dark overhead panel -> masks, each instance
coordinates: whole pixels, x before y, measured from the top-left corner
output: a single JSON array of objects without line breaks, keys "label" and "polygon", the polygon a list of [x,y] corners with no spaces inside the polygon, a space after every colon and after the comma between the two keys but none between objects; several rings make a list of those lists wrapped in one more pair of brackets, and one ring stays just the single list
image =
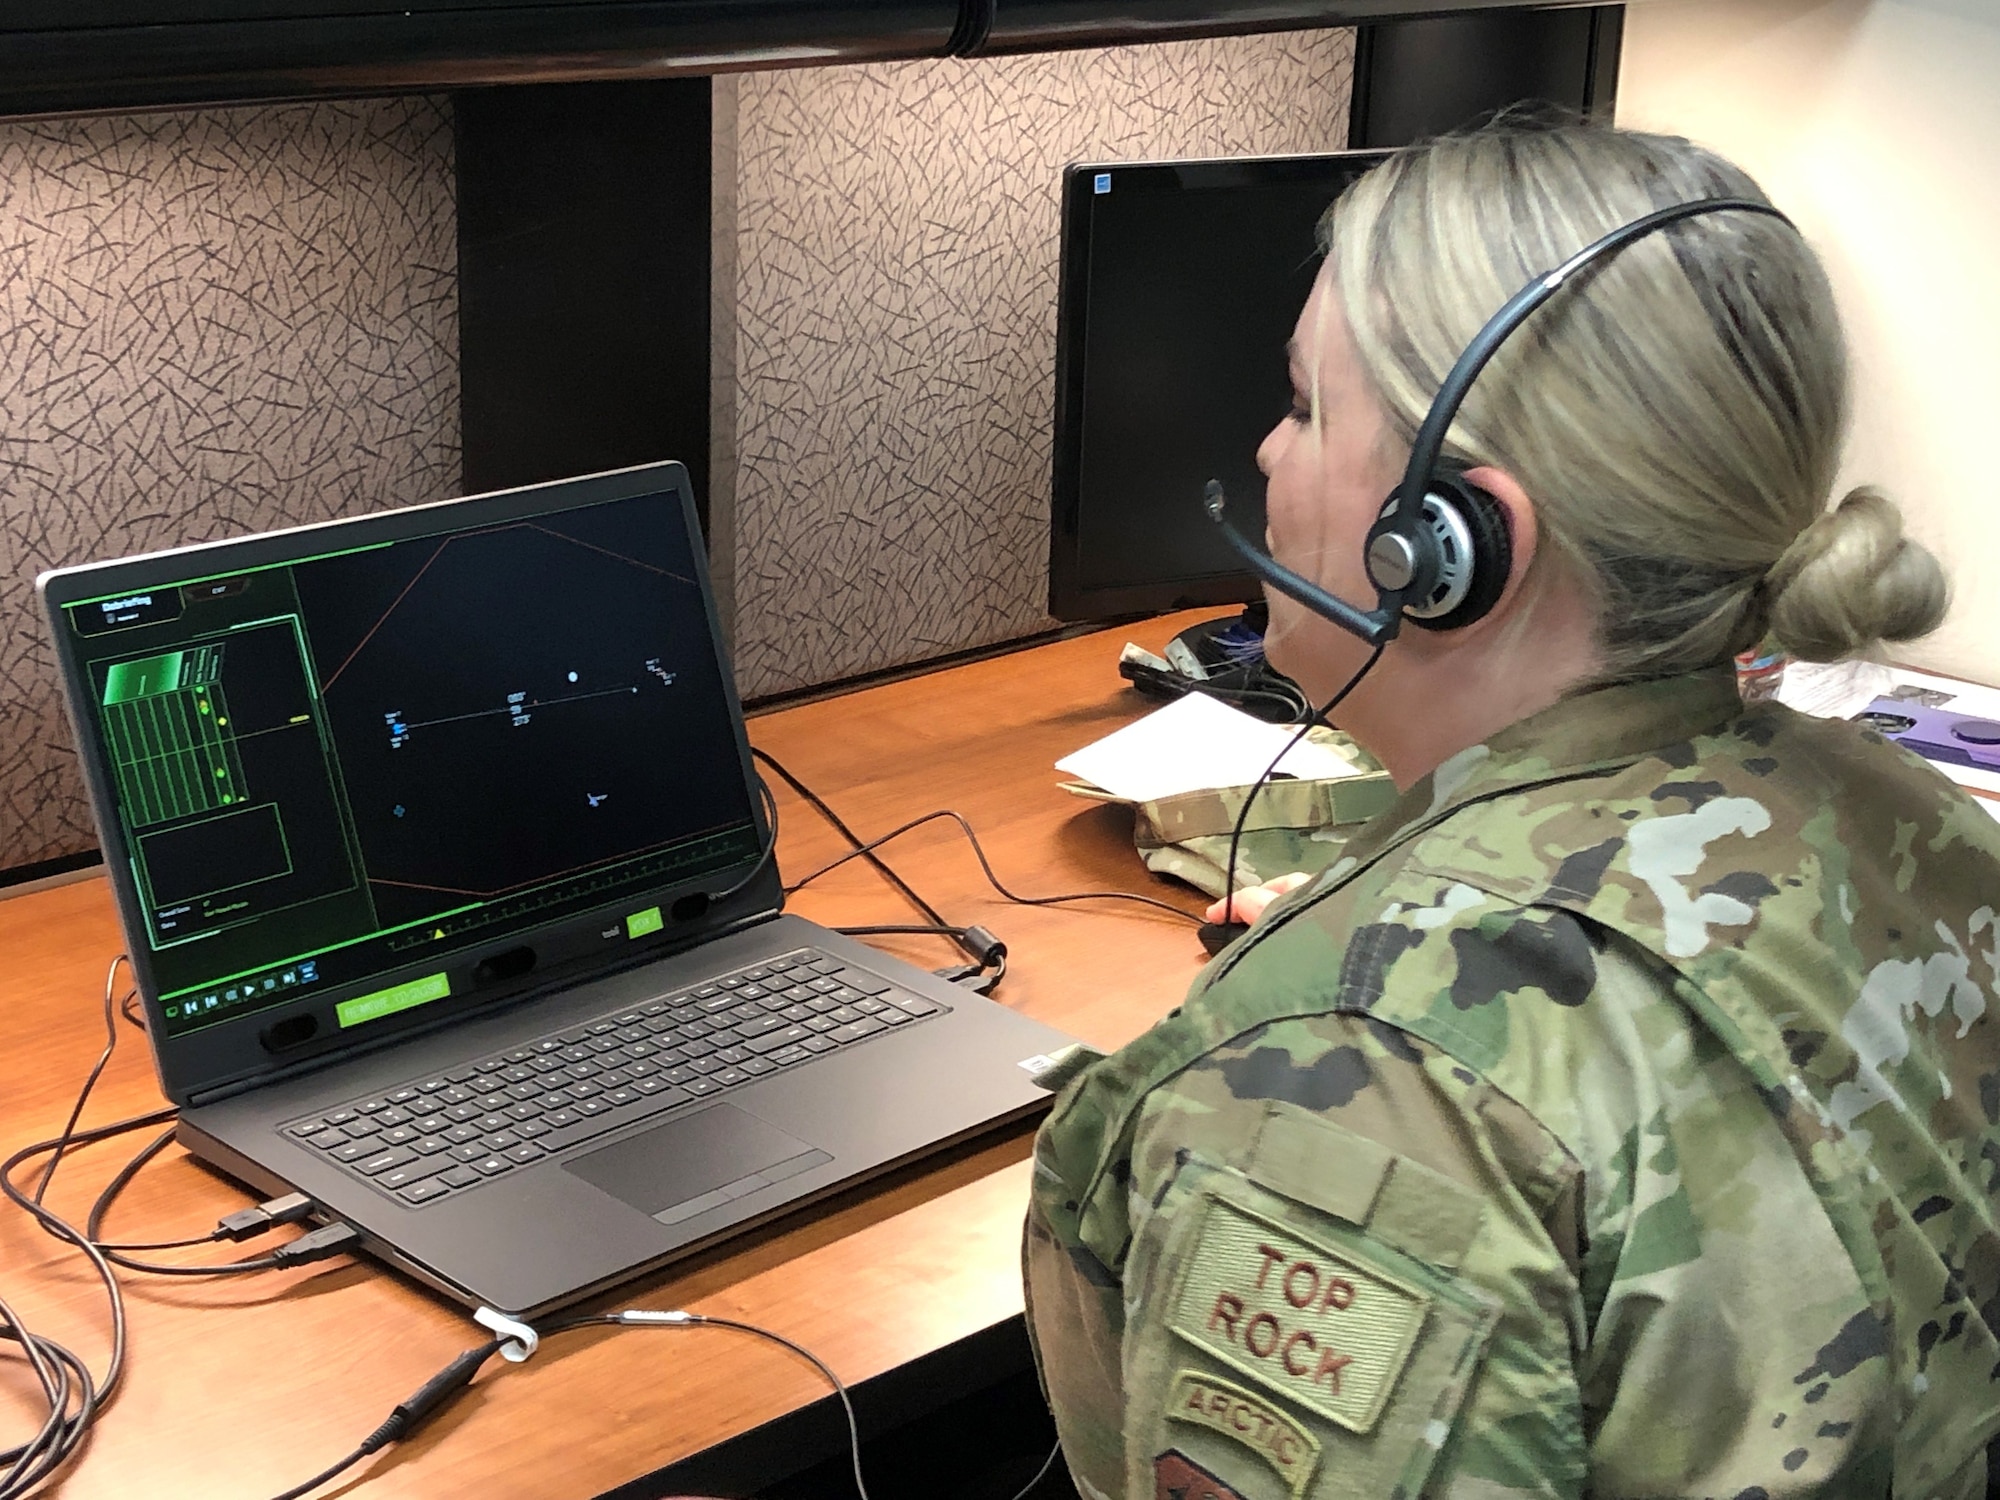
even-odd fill
[{"label": "dark overhead panel", "polygon": [[1121,0],[966,0],[958,51],[965,56],[1094,46],[1344,25],[1452,12],[1519,8],[1520,0]]},{"label": "dark overhead panel", "polygon": [[762,68],[944,55],[961,17],[958,0],[448,0],[0,0],[0,116],[42,115],[464,87],[477,84],[647,78]]},{"label": "dark overhead panel", "polygon": [[706,79],[670,79],[465,90],[454,95],[459,262],[460,380],[464,488],[469,494],[671,458],[687,464],[704,525],[707,519],[709,425],[711,92]]},{"label": "dark overhead panel", "polygon": [[1348,143],[1355,148],[1395,146],[1472,125],[1502,110],[1522,105],[1554,105],[1562,113],[1609,120],[1613,114],[1623,28],[1622,4],[1575,9],[1515,11],[1416,19],[1359,28]]}]

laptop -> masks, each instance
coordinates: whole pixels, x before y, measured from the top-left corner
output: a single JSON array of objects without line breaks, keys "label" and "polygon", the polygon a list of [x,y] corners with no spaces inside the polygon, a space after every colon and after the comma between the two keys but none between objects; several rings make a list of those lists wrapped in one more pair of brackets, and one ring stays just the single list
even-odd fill
[{"label": "laptop", "polygon": [[360,1232],[365,1250],[451,1298],[528,1317],[591,1295],[840,1188],[1047,1107],[1034,1076],[1070,1038],[784,910],[773,836],[720,637],[685,468],[665,463],[46,573],[38,580],[164,1093],[182,1109],[178,1136],[196,1157],[267,1195],[297,1190]]}]

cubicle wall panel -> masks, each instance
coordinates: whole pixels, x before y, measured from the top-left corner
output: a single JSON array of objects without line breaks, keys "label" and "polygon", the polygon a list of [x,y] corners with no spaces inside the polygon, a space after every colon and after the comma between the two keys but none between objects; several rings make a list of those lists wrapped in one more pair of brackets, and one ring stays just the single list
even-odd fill
[{"label": "cubicle wall panel", "polygon": [[0,126],[0,727],[0,871],[87,851],[96,843],[58,698],[53,661],[32,586],[36,573],[51,566],[449,496],[460,468],[454,206],[450,114],[441,99],[403,99]]},{"label": "cubicle wall panel", "polygon": [[734,365],[737,394],[733,465],[734,522],[737,671],[745,694],[768,694],[1017,637],[1045,628],[1060,170],[1070,160],[1333,150],[1346,144],[1353,32],[1331,30],[1130,48],[745,75],[738,82]]}]

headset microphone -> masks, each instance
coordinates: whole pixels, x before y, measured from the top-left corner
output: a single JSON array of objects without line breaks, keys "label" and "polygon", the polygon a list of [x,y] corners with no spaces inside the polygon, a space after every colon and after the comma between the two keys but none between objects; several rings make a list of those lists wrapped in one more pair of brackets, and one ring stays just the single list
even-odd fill
[{"label": "headset microphone", "polygon": [[1401,615],[1401,596],[1385,596],[1375,612],[1362,611],[1285,566],[1250,542],[1225,516],[1226,497],[1220,480],[1210,479],[1205,486],[1205,508],[1226,539],[1258,578],[1302,605],[1372,644],[1385,643],[1396,636]]},{"label": "headset microphone", "polygon": [[1417,432],[1404,478],[1382,507],[1364,542],[1364,564],[1378,597],[1375,610],[1362,610],[1282,565],[1240,533],[1225,517],[1226,498],[1219,480],[1205,485],[1205,509],[1230,544],[1260,580],[1376,648],[1396,638],[1402,619],[1440,632],[1468,625],[1488,614],[1503,592],[1513,561],[1504,511],[1494,498],[1465,480],[1463,466],[1440,459],[1447,432],[1474,380],[1508,337],[1578,271],[1677,221],[1731,209],[1792,221],[1769,203],[1737,198],[1711,198],[1668,206],[1617,228],[1521,289],[1488,320],[1446,376]]}]

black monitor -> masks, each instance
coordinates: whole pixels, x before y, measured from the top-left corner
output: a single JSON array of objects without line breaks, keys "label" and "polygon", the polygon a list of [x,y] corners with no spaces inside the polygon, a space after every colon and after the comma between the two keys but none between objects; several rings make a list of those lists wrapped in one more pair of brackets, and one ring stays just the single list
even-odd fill
[{"label": "black monitor", "polygon": [[1379,151],[1205,161],[1071,165],[1063,179],[1049,611],[1059,619],[1077,621],[1255,600],[1259,591],[1201,508],[1205,481],[1222,479],[1238,526],[1261,535],[1264,485],[1255,463],[1256,447],[1290,403],[1285,346],[1317,272],[1315,223],[1348,183],[1387,156]]}]

